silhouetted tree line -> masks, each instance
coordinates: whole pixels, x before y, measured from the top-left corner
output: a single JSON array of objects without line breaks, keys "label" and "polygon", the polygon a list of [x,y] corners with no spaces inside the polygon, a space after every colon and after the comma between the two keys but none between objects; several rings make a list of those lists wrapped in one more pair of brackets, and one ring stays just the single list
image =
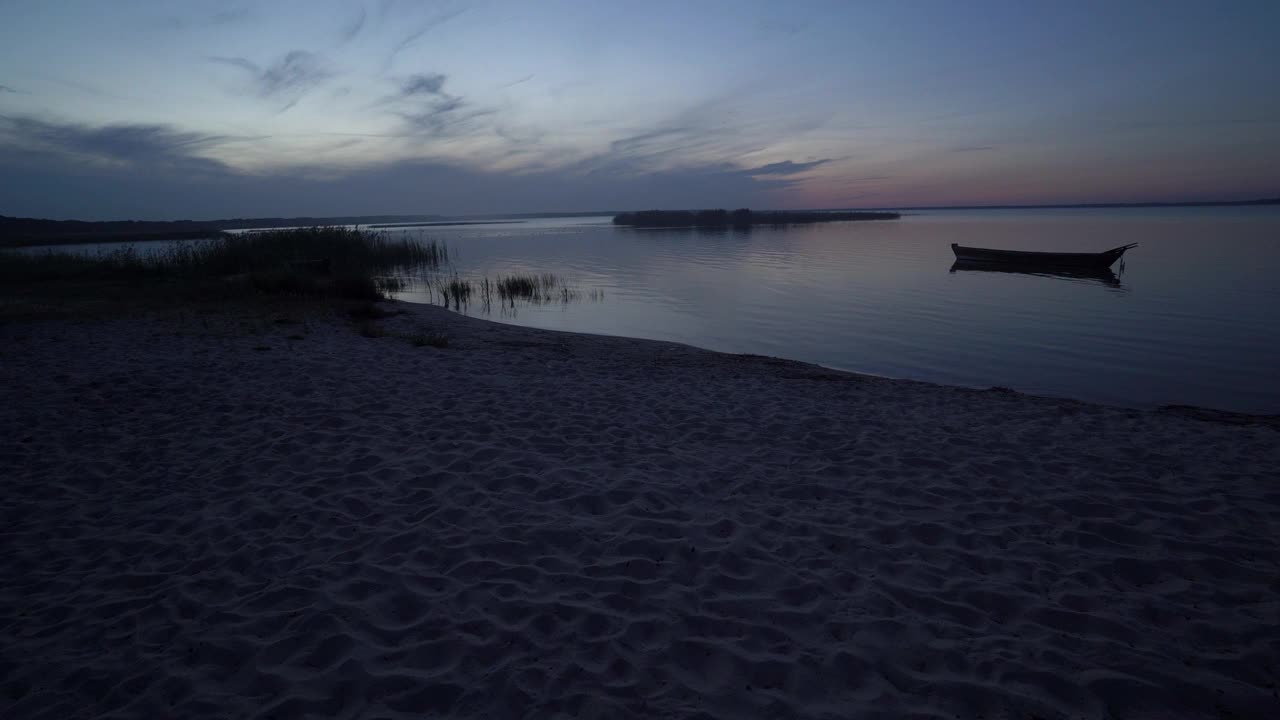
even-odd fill
[{"label": "silhouetted tree line", "polygon": [[613,224],[643,227],[749,227],[755,225],[778,225],[841,221],[880,220],[898,219],[901,214],[894,212],[864,211],[770,211],[754,212],[745,208],[729,211],[722,209],[690,211],[670,211],[656,210],[621,213],[613,218]]}]

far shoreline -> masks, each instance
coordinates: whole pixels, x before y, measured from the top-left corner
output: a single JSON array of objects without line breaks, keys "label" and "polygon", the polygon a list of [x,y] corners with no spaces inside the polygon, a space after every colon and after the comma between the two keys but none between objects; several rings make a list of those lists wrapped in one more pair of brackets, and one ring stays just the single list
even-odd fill
[{"label": "far shoreline", "polygon": [[[192,221],[85,221],[0,217],[0,249],[9,248],[121,242],[144,242],[215,238],[229,230],[237,231],[262,228],[278,228],[294,222],[299,227],[316,227],[330,225],[360,225],[371,229],[403,227],[453,226],[479,224],[503,224],[562,217],[613,217],[637,211],[575,211],[559,213],[551,212],[454,216],[427,216],[429,220],[397,222],[393,219],[381,220],[365,217],[267,218],[265,225],[238,223],[232,220]],[[1222,207],[1241,208],[1278,206],[1280,201],[1279,197],[1237,201],[1208,201],[1109,203],[900,206],[889,206],[870,208],[824,208],[790,211],[760,211],[764,213],[774,212],[816,214],[843,213],[891,213],[910,215],[920,211],[1007,210],[1064,210]],[[63,223],[86,225],[123,225],[138,224],[172,226],[173,230],[160,230],[112,232],[49,233],[32,235],[26,230],[10,228],[15,222],[53,227]],[[188,229],[193,225],[202,226],[198,231]]]}]

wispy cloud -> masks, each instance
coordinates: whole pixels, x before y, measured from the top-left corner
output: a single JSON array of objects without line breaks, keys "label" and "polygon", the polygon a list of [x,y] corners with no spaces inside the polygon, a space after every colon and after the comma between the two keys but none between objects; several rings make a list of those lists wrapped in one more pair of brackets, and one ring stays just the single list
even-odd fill
[{"label": "wispy cloud", "polygon": [[0,93],[6,93],[21,94],[20,91],[6,85],[0,84]]},{"label": "wispy cloud", "polygon": [[[464,9],[453,9],[440,12],[424,21],[412,31],[405,35],[394,45],[383,64],[383,72],[389,70],[399,55],[419,41],[431,30],[461,15]],[[387,12],[386,6],[383,7],[382,14]]]},{"label": "wispy cloud", "polygon": [[734,129],[703,122],[696,118],[684,118],[689,124],[675,124],[649,130],[612,141],[605,157],[611,160],[623,160],[638,171],[649,171],[670,167],[703,164],[711,161],[722,162],[727,158],[744,155],[759,148],[749,147]]},{"label": "wispy cloud", "polygon": [[441,73],[420,73],[409,76],[401,81],[396,92],[381,99],[377,104],[390,107],[392,113],[404,121],[408,135],[425,138],[460,135],[473,128],[471,121],[495,113],[491,110],[472,107],[463,97],[446,92],[445,87],[448,77]]},{"label": "wispy cloud", "polygon": [[[719,163],[741,168],[743,160],[769,148],[780,137],[799,138],[823,124],[822,114],[799,111],[781,120],[765,110],[744,112],[743,107],[752,107],[753,98],[762,91],[758,84],[736,88],[729,88],[679,111],[664,120],[615,139],[609,146],[609,155],[627,157],[632,165],[650,170]],[[780,178],[807,170],[805,163],[767,165],[753,173]]]},{"label": "wispy cloud", "polygon": [[529,74],[517,80],[499,86],[499,89],[504,89],[516,86],[527,82],[533,79],[536,76],[533,74]]},{"label": "wispy cloud", "polygon": [[411,97],[421,95],[429,95],[438,96],[443,94],[443,88],[448,76],[440,73],[414,74],[401,84],[400,97]]},{"label": "wispy cloud", "polygon": [[342,28],[341,35],[341,42],[346,43],[351,41],[358,35],[365,25],[369,15],[363,5],[360,5],[358,14]]},{"label": "wispy cloud", "polygon": [[507,154],[518,153],[522,154],[530,151],[535,146],[539,146],[548,134],[545,130],[530,126],[516,126],[497,122],[494,127],[494,132],[512,147]]},{"label": "wispy cloud", "polygon": [[495,114],[494,110],[480,109],[465,109],[463,101],[455,99],[444,103],[434,105],[420,112],[409,112],[400,114],[411,129],[416,130],[418,135],[426,137],[438,137],[462,135],[474,129],[472,122],[480,118]]},{"label": "wispy cloud", "polygon": [[[883,175],[861,177],[826,179],[822,186],[828,189],[838,189],[848,191],[852,189],[864,191],[871,190],[867,186],[879,185],[892,179],[892,176]],[[849,195],[849,199],[856,199],[865,195]]]},{"label": "wispy cloud", "polygon": [[68,156],[117,165],[175,168],[191,171],[222,170],[223,164],[200,154],[204,151],[244,138],[183,131],[164,124],[115,124],[96,127],[77,123],[63,123],[29,117],[0,116],[0,144],[64,157]]},{"label": "wispy cloud", "polygon": [[256,80],[261,95],[268,96],[308,89],[331,77],[332,73],[324,67],[319,57],[306,51],[292,51],[260,72]]},{"label": "wispy cloud", "polygon": [[388,18],[395,3],[394,0],[375,0],[375,6],[377,9],[377,21],[382,22]]},{"label": "wispy cloud", "polygon": [[745,156],[762,149],[753,138],[745,136],[736,128],[693,117],[686,117],[687,124],[659,127],[615,140],[610,143],[608,152],[596,159],[611,162],[624,162],[638,172],[648,172],[677,167],[714,164],[725,167],[732,167],[727,161],[732,158]]},{"label": "wispy cloud", "polygon": [[[267,172],[243,173],[207,160],[208,173],[163,164],[106,165],[92,168],[74,158],[28,155],[25,173],[0,172],[0,194],[32,216],[94,218],[206,218],[275,215],[313,215],[439,212],[453,214],[547,210],[597,210],[603,208],[766,206],[772,181],[756,180],[724,167],[704,166],[640,175],[624,165],[603,166],[589,175],[560,167],[525,173],[491,172],[454,163],[428,160],[403,160],[352,168],[322,165],[281,168]],[[0,143],[0,168],[11,167],[18,150]]]},{"label": "wispy cloud", "polygon": [[217,63],[239,68],[256,75],[260,73],[259,65],[241,57],[209,56],[207,60],[211,62]]},{"label": "wispy cloud", "polygon": [[355,166],[326,162],[329,153],[348,154],[363,138],[333,136],[315,144],[309,164],[278,166],[247,173],[214,157],[228,145],[253,139],[195,132],[160,124],[83,125],[41,118],[0,116],[0,171],[0,194],[34,216],[71,217],[228,217],[245,215],[422,212],[467,213],[554,209],[581,210],[628,207],[766,205],[768,191],[788,187],[786,178],[753,178],[726,164],[713,163],[639,174],[626,158],[599,157],[591,166],[544,167],[521,172],[497,172],[457,162],[427,159],[398,159]]},{"label": "wispy cloud", "polygon": [[334,76],[320,56],[303,50],[294,50],[284,55],[268,66],[263,67],[243,57],[233,57],[213,56],[206,59],[212,62],[237,68],[250,74],[250,87],[254,95],[265,99],[282,98],[288,101],[283,110],[292,107],[308,91]]},{"label": "wispy cloud", "polygon": [[829,158],[814,161],[801,163],[786,161],[769,164],[745,171],[751,175],[773,175],[786,176],[798,174],[831,162]]}]

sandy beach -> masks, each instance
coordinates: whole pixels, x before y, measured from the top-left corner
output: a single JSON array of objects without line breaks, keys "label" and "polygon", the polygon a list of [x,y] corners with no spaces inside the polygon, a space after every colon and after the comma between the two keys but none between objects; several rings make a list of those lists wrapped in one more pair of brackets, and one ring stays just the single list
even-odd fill
[{"label": "sandy beach", "polygon": [[[778,359],[720,354],[668,343],[539,331],[464,317],[436,307],[384,304],[407,312],[380,322],[386,336],[365,338],[343,319],[282,323],[217,316],[15,322],[0,326],[0,477],[0,716],[7,718],[853,718],[1280,718],[1280,430],[1274,427],[861,376]],[[401,338],[426,327],[449,335],[448,348],[419,347]]]}]

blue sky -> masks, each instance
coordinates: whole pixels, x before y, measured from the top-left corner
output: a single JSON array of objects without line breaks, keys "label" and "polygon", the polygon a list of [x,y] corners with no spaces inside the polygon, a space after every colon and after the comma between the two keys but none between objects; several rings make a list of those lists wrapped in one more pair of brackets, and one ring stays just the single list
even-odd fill
[{"label": "blue sky", "polygon": [[823,207],[1245,198],[1280,195],[1280,95],[1273,87],[1280,60],[1280,2],[693,2],[410,2],[406,0],[309,0],[305,2],[0,1],[0,215],[103,219],[399,213],[468,213],[718,206]]}]

